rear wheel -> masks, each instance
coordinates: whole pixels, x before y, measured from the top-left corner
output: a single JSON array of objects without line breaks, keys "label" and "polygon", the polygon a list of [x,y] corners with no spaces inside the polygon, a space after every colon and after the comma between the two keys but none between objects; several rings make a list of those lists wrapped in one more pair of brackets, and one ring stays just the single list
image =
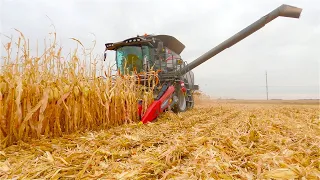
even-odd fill
[{"label": "rear wheel", "polygon": [[[194,100],[193,95],[192,88],[189,83],[185,83],[187,88],[187,95],[186,99],[187,103],[187,107],[188,109],[192,109],[194,106]],[[187,81],[186,79],[185,81]]]},{"label": "rear wheel", "polygon": [[188,99],[189,99],[187,103],[188,107],[188,109],[192,109],[194,106],[194,101],[193,94],[189,93],[191,94],[188,94]]}]

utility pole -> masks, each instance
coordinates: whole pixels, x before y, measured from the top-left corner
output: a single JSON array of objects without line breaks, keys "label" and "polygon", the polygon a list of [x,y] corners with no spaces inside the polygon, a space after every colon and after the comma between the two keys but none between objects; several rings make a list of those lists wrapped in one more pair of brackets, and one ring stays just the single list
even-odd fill
[{"label": "utility pole", "polygon": [[267,101],[269,99],[268,96],[268,83],[267,74],[267,70],[266,72],[266,89]]}]

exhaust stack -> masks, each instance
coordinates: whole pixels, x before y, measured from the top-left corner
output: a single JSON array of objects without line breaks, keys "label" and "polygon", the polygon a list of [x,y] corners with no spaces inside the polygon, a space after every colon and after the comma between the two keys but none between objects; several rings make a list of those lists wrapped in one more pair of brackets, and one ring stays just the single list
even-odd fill
[{"label": "exhaust stack", "polygon": [[231,37],[215,47],[193,61],[177,72],[180,74],[184,74],[190,71],[211,58],[224,50],[231,47],[232,46],[250,35],[263,27],[268,23],[276,18],[280,16],[284,17],[295,18],[299,18],[301,14],[302,10],[301,8],[283,4],[258,20],[250,25]]}]

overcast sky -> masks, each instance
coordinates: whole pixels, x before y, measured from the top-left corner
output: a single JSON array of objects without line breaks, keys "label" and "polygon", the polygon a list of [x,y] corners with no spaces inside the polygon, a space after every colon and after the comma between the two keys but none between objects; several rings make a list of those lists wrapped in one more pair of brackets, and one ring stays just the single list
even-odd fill
[{"label": "overcast sky", "polygon": [[[278,18],[267,25],[262,29],[230,48],[226,50],[194,69],[196,83],[200,85],[201,90],[216,98],[232,98],[265,99],[265,72],[268,71],[269,93],[270,98],[296,99],[301,98],[319,98],[320,34],[320,0],[312,0],[204,0],[91,0],[0,0],[0,26],[1,34],[19,36],[12,28],[19,29],[30,39],[30,43],[35,45],[36,40],[42,41],[52,30],[51,23],[47,16],[53,21],[58,35],[58,39],[66,50],[76,46],[75,42],[68,38],[74,37],[82,41],[86,47],[90,47],[94,38],[90,33],[94,33],[97,43],[95,53],[103,54],[104,48],[104,43],[118,41],[140,34],[148,33],[173,35],[181,41],[186,47],[182,54],[183,58],[189,62],[201,55],[277,7],[284,3],[303,8],[301,19]],[[108,61],[115,62],[110,56]],[[2,42],[7,41],[2,35]]]}]

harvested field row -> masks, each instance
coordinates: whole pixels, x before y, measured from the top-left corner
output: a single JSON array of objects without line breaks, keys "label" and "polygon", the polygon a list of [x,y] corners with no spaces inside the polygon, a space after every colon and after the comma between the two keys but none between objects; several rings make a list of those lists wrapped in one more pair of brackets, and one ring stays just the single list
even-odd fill
[{"label": "harvested field row", "polygon": [[319,107],[314,105],[307,106],[240,104],[202,104],[198,102],[196,108],[187,112],[179,114],[165,113],[157,122],[145,125],[135,123],[112,128],[108,130],[74,134],[52,139],[35,140],[28,144],[22,142],[0,151],[0,178],[51,178],[56,179],[60,177],[64,178],[95,179],[99,178],[106,179],[207,179],[291,179],[295,178],[304,179],[320,179],[320,130]]}]

